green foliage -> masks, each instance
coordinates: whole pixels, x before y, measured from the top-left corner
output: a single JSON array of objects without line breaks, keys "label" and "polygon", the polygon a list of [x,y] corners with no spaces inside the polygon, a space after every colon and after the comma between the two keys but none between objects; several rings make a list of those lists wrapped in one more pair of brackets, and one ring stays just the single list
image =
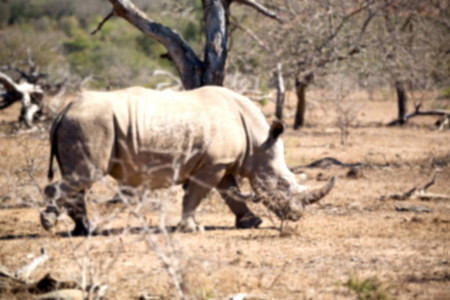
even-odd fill
[{"label": "green foliage", "polygon": [[66,0],[35,0],[31,1],[27,0],[12,0],[8,2],[10,17],[9,21],[11,24],[16,23],[22,23],[27,22],[34,19],[38,19],[45,16],[51,19],[59,19],[64,16],[68,16],[74,14],[74,1]]},{"label": "green foliage", "polygon": [[438,98],[441,99],[450,99],[450,87],[447,87],[445,88],[441,91],[440,92]]},{"label": "green foliage", "polygon": [[80,33],[80,25],[78,19],[77,19],[73,16],[66,16],[68,17],[63,17],[59,22],[59,28],[64,32],[67,37],[74,37],[76,33]]},{"label": "green foliage", "polygon": [[41,66],[41,71],[45,72],[46,67],[57,64],[63,66],[64,64],[64,57],[60,48],[60,44],[61,40],[64,40],[64,35],[58,32],[42,32],[36,31],[28,26],[27,25],[7,27],[1,34],[0,39],[1,43],[0,50],[0,64],[14,64],[18,67],[26,68],[27,67],[20,64],[28,58],[27,49],[31,50],[35,60],[38,65]]},{"label": "green foliage", "polygon": [[184,37],[186,41],[199,41],[200,39],[200,26],[199,22],[197,22],[189,21],[185,27],[183,34]]},{"label": "green foliage", "polygon": [[8,24],[10,15],[9,12],[8,5],[5,3],[0,2],[0,29],[3,29]]},{"label": "green foliage", "polygon": [[78,36],[73,40],[65,42],[63,44],[64,49],[67,54],[72,54],[70,53],[79,52],[88,49],[92,46],[92,41],[88,40],[86,37],[82,36]]},{"label": "green foliage", "polygon": [[395,299],[391,297],[388,291],[389,289],[383,286],[383,284],[375,277],[369,277],[365,279],[361,279],[356,275],[350,274],[348,280],[343,285],[347,287],[349,290],[354,291],[357,295],[357,300],[382,300]]},{"label": "green foliage", "polygon": [[[6,26],[0,34],[0,64],[4,65],[10,63],[27,70],[27,48],[31,49],[36,61],[41,68],[41,72],[48,72],[51,77],[59,78],[68,72],[74,76],[85,77],[93,74],[93,79],[88,83],[94,88],[115,88],[133,85],[154,86],[154,79],[148,76],[151,70],[160,69],[175,71],[171,61],[159,58],[161,54],[166,53],[165,47],[151,38],[144,35],[134,27],[120,18],[114,18],[108,21],[96,35],[92,36],[90,32],[101,22],[103,16],[94,12],[104,13],[104,7],[110,7],[109,1],[102,1],[83,6],[75,6],[71,0],[11,0],[4,2],[0,0],[0,26]],[[195,22],[184,20],[183,25],[193,22],[182,31],[192,40],[197,39]],[[173,17],[168,23],[177,22]]]}]

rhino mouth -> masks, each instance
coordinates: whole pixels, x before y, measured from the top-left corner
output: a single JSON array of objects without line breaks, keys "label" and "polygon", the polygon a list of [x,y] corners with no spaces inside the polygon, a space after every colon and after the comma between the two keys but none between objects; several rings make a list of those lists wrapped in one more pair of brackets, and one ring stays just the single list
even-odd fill
[{"label": "rhino mouth", "polygon": [[275,210],[274,212],[280,220],[286,220],[295,222],[300,220],[303,215],[303,211],[297,211],[291,210],[288,212],[277,213]]},{"label": "rhino mouth", "polygon": [[335,184],[335,176],[330,181],[321,187],[309,189],[305,191],[295,194],[283,192],[272,193],[272,195],[259,196],[254,198],[254,202],[261,202],[268,208],[277,215],[280,220],[299,221],[303,215],[305,205],[306,206],[317,202],[329,193]]}]

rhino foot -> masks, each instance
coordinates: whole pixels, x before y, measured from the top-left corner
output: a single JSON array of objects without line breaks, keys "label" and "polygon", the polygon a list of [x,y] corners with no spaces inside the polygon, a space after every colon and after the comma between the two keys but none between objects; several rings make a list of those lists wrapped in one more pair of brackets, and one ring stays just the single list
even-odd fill
[{"label": "rhino foot", "polygon": [[76,220],[75,223],[75,228],[71,231],[71,235],[74,236],[86,236],[92,233],[91,226],[89,222],[90,221],[82,220]]},{"label": "rhino foot", "polygon": [[177,232],[187,233],[204,232],[204,227],[200,224],[196,222],[193,218],[190,218],[186,220],[181,220],[177,226],[176,231]]},{"label": "rhino foot", "polygon": [[262,219],[252,213],[249,213],[244,216],[240,218],[236,218],[236,222],[235,224],[236,228],[241,229],[258,228],[261,223],[262,225]]},{"label": "rhino foot", "polygon": [[52,228],[57,225],[58,219],[59,214],[60,216],[60,212],[58,208],[54,206],[48,206],[45,211],[41,211],[40,214],[40,221],[43,228],[47,231],[48,231]]}]

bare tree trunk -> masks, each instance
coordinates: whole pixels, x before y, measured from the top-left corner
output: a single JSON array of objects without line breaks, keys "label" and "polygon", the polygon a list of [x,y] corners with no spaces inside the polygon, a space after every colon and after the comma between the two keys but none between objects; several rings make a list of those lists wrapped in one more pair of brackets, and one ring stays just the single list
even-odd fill
[{"label": "bare tree trunk", "polygon": [[301,127],[303,127],[305,122],[306,100],[306,90],[308,86],[314,78],[314,74],[312,73],[307,73],[309,74],[305,75],[302,81],[299,80],[297,76],[296,81],[296,83],[295,83],[297,99],[298,99],[297,106],[294,123],[294,130],[296,130]]},{"label": "bare tree trunk", "polygon": [[229,9],[230,1],[202,0],[203,6],[205,27],[206,39],[204,58],[204,68],[202,80],[202,85],[217,85],[222,86],[224,81],[225,64],[227,57],[227,48],[229,17]]},{"label": "bare tree trunk", "polygon": [[407,98],[404,85],[402,81],[395,81],[395,86],[397,94],[398,108],[398,116],[399,124],[402,125],[406,122],[406,115],[407,107],[406,109],[407,102]]},{"label": "bare tree trunk", "polygon": [[223,85],[224,80],[227,55],[228,28],[229,22],[229,8],[232,2],[237,2],[241,4],[246,5],[271,18],[278,20],[277,16],[262,5],[252,0],[202,0],[204,15],[204,24],[206,39],[204,55],[204,60],[202,61],[182,37],[169,28],[152,20],[143,12],[136,7],[131,0],[109,0],[113,7],[112,12],[106,16],[93,33],[97,32],[112,15],[116,15],[123,18],[133,25],[149,37],[154,39],[166,47],[168,53],[164,56],[172,60],[178,71],[184,88],[188,90],[200,87],[206,85]]},{"label": "bare tree trunk", "polygon": [[279,64],[278,62],[276,71],[277,81],[277,88],[276,109],[276,117],[280,120],[282,120],[283,116],[283,107],[285,95],[285,90],[283,78],[282,73],[282,67],[280,63]]},{"label": "bare tree trunk", "polygon": [[204,64],[197,56],[190,46],[176,33],[169,28],[155,22],[151,19],[143,12],[136,7],[130,0],[109,0],[113,6],[113,12],[114,14],[123,18],[136,27],[145,34],[165,46],[168,52],[168,56],[174,63],[178,71],[184,87],[187,90],[196,88],[202,85],[202,77]]}]

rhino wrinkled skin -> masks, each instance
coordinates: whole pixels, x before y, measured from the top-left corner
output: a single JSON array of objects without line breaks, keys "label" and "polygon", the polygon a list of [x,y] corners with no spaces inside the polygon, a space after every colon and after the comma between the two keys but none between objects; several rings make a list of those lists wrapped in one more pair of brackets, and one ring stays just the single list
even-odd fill
[{"label": "rhino wrinkled skin", "polygon": [[46,230],[52,227],[63,208],[75,222],[74,235],[86,235],[92,228],[87,218],[84,196],[93,183],[109,174],[123,185],[135,187],[143,185],[151,189],[165,188],[177,184],[183,184],[185,188],[182,211],[182,218],[179,224],[180,231],[195,231],[201,228],[194,220],[195,209],[211,189],[216,188],[236,217],[236,227],[241,228],[258,227],[262,221],[249,210],[236,183],[236,177],[248,178],[254,193],[252,197],[254,201],[260,201],[282,219],[299,220],[305,205],[317,201],[330,191],[334,183],[334,178],[322,188],[308,189],[296,183],[293,175],[285,165],[282,142],[279,137],[285,129],[284,124],[278,121],[269,126],[260,110],[247,98],[221,87],[205,87],[190,91],[176,92],[151,90],[139,87],[132,88],[109,92],[85,92],[79,99],[72,102],[56,117],[50,132],[51,150],[49,178],[53,178],[52,163],[55,155],[63,178],[45,187],[45,194],[48,207],[41,215],[41,223]]}]

